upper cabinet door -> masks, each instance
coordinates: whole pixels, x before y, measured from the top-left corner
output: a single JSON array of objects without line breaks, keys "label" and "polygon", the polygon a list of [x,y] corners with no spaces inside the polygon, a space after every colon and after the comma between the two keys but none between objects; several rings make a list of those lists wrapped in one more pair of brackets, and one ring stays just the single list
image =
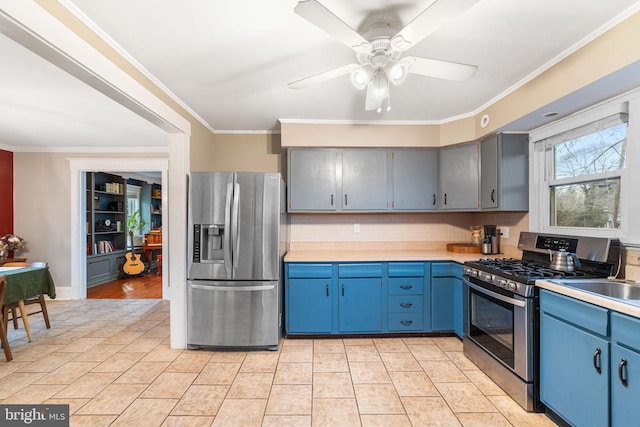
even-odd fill
[{"label": "upper cabinet door", "polygon": [[498,134],[481,142],[481,209],[486,210],[523,211],[528,210],[528,134]]},{"label": "upper cabinet door", "polygon": [[340,197],[337,184],[337,168],[340,152],[336,150],[324,149],[290,149],[288,167],[288,201],[289,211],[336,211]]},{"label": "upper cabinet door", "polygon": [[393,181],[392,210],[397,211],[425,211],[438,209],[438,149],[404,149],[392,151],[393,169]]},{"label": "upper cabinet door", "polygon": [[440,193],[441,209],[446,210],[477,210],[479,207],[479,190],[480,176],[479,165],[479,143],[474,143],[444,148],[440,150],[440,181],[441,189]]},{"label": "upper cabinet door", "polygon": [[498,200],[499,195],[498,190],[498,137],[497,135],[481,142],[481,207],[484,209],[499,207]]},{"label": "upper cabinet door", "polygon": [[384,211],[388,210],[387,185],[387,150],[371,149],[359,149],[357,150],[343,150],[342,155],[342,211]]}]

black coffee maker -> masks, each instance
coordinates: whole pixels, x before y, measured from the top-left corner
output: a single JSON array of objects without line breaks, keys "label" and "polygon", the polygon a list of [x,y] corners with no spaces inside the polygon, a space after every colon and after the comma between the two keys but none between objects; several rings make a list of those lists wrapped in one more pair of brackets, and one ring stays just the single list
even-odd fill
[{"label": "black coffee maker", "polygon": [[499,233],[496,225],[484,225],[484,238],[482,246],[482,253],[486,255],[496,254],[500,253],[500,233]]}]

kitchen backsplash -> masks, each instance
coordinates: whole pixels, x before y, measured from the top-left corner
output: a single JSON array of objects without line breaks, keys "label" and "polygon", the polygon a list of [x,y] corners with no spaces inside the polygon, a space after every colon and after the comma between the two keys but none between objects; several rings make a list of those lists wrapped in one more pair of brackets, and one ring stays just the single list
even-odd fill
[{"label": "kitchen backsplash", "polygon": [[[291,214],[291,243],[321,242],[438,242],[444,244],[454,242],[471,242],[471,233],[469,226],[474,225],[492,224],[509,227],[509,236],[502,239],[502,246],[517,247],[519,232],[528,230],[528,212],[501,212],[497,213],[445,213],[359,214]],[[359,232],[354,231],[359,227]]]}]

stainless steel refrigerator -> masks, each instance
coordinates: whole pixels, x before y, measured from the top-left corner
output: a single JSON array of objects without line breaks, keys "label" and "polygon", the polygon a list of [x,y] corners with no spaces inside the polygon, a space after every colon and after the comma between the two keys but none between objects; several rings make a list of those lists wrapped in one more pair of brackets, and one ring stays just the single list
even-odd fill
[{"label": "stainless steel refrigerator", "polygon": [[188,348],[215,347],[259,348],[277,349],[282,333],[283,311],[283,258],[288,248],[288,220],[286,212],[284,181],[279,173],[206,172],[192,172],[189,179],[188,236]]}]

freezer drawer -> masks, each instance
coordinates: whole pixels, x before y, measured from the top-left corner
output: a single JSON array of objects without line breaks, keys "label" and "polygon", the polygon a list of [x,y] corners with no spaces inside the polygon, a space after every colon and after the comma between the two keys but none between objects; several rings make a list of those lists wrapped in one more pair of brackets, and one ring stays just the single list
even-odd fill
[{"label": "freezer drawer", "polygon": [[223,347],[262,348],[277,349],[281,335],[281,311],[279,282],[228,282],[188,281],[188,348],[213,347]]}]

